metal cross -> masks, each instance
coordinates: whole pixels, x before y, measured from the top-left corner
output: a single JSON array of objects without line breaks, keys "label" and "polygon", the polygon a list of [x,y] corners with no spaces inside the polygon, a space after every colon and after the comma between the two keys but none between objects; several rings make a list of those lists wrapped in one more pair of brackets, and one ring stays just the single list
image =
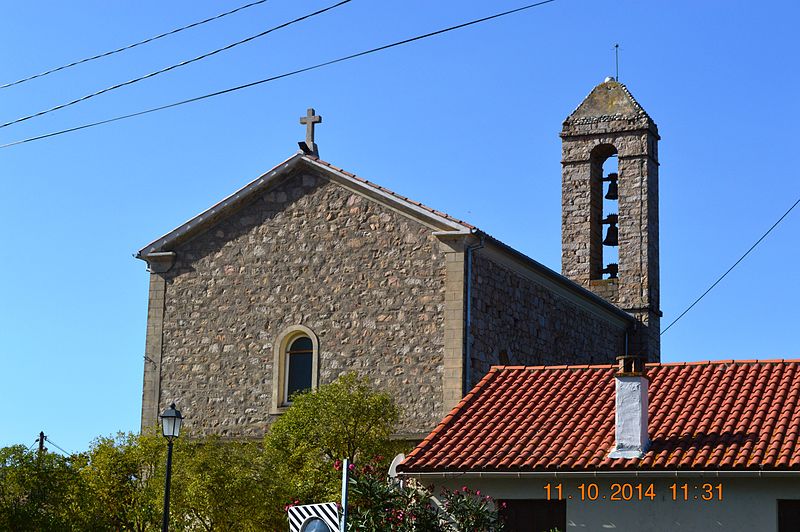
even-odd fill
[{"label": "metal cross", "polygon": [[322,115],[315,115],[315,110],[312,108],[308,108],[306,116],[300,118],[300,123],[306,125],[306,140],[305,142],[309,150],[311,150],[314,154],[318,154],[318,150],[314,140],[315,132],[314,128],[316,124],[322,122]]}]

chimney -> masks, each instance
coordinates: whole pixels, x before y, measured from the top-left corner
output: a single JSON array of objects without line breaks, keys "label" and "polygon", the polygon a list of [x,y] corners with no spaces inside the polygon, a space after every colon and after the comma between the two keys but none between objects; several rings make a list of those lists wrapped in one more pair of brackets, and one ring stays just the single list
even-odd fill
[{"label": "chimney", "polygon": [[618,367],[615,376],[616,399],[615,403],[615,443],[609,458],[642,458],[649,447],[650,442],[648,434],[648,381],[644,371],[645,358],[636,356],[617,356]]}]

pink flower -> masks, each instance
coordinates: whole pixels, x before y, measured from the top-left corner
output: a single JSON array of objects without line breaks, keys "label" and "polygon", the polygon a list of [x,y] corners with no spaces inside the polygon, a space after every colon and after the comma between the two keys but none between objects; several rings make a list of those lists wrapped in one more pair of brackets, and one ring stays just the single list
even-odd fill
[{"label": "pink flower", "polygon": [[336,460],[333,465],[334,469],[337,471],[339,471],[341,469],[342,463],[340,460]]},{"label": "pink flower", "polygon": [[351,471],[353,471],[355,469],[355,465],[351,463],[351,464],[348,465],[348,469]]}]

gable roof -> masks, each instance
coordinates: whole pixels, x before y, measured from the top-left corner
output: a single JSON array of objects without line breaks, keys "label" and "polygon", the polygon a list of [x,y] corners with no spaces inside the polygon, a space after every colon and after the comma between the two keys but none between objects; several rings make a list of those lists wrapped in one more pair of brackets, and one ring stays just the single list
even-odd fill
[{"label": "gable roof", "polygon": [[429,223],[444,231],[469,232],[477,231],[475,227],[461,220],[412,200],[334,166],[314,156],[297,153],[266,172],[240,189],[168,233],[148,244],[137,252],[136,257],[143,259],[167,251],[171,251],[173,247],[191,238],[247,203],[251,198],[283,180],[301,165],[316,169],[328,177],[358,189],[359,191],[380,201],[388,202],[403,212],[417,218],[423,218]]},{"label": "gable roof", "polygon": [[651,444],[643,459],[609,459],[615,436],[615,368],[610,365],[582,366],[494,367],[407,457],[397,470],[406,473],[485,473],[635,471],[800,471],[800,360],[750,361],[728,361],[646,365],[649,380],[649,432]]},{"label": "gable roof", "polygon": [[314,156],[299,152],[266,172],[240,189],[168,233],[146,245],[135,254],[136,258],[148,261],[152,271],[163,271],[152,268],[154,262],[172,255],[175,247],[201,233],[217,222],[245,205],[255,196],[280,183],[302,165],[317,170],[326,177],[376,200],[390,205],[399,211],[430,225],[443,233],[457,234],[474,234],[496,245],[506,253],[515,257],[542,277],[595,306],[604,309],[623,323],[635,323],[632,316],[586,288],[554,271],[501,241],[496,239],[469,223],[427,206],[335,166]]}]

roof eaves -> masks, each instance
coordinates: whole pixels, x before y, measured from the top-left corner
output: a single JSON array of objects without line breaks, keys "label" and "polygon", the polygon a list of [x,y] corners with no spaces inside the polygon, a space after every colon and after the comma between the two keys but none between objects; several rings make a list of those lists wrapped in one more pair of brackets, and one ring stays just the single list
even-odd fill
[{"label": "roof eaves", "polygon": [[277,178],[284,175],[293,169],[299,161],[303,159],[302,153],[296,153],[235,192],[166,234],[146,245],[136,253],[135,257],[144,260],[152,254],[163,251],[176,241],[184,237],[213,220],[217,219],[224,213],[235,208],[248,198],[269,184]]},{"label": "roof eaves", "polygon": [[399,471],[398,473],[410,478],[495,478],[574,478],[597,477],[634,477],[647,478],[670,477],[707,477],[711,478],[724,477],[765,478],[794,477],[800,476],[800,470],[793,469],[785,470],[773,470],[763,469],[741,470],[692,469],[664,470],[649,469],[605,470],[590,469],[582,470],[514,471],[494,471],[449,469],[440,471],[432,470],[421,470],[417,472]]}]

